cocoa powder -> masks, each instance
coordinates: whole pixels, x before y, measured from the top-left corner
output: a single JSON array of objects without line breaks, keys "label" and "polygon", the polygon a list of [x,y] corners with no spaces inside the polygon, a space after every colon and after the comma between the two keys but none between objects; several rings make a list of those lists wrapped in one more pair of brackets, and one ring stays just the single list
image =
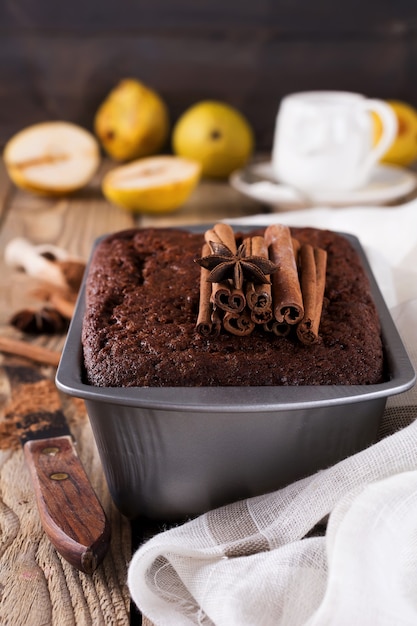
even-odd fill
[{"label": "cocoa powder", "polygon": [[[53,380],[43,379],[39,381],[31,383],[24,383],[16,387],[13,391],[10,401],[6,406],[4,412],[4,419],[0,423],[0,449],[4,450],[8,449],[15,450],[19,449],[20,445],[19,432],[19,424],[24,416],[37,413],[51,413],[61,410],[61,403],[59,395]],[[50,423],[39,418],[33,426],[36,430],[44,428]],[[83,414],[82,409],[84,403],[76,398],[75,407],[75,414],[79,415]]]},{"label": "cocoa powder", "polygon": [[60,406],[60,400],[54,382],[47,379],[43,379],[33,383],[25,383],[18,386],[12,396],[11,401],[6,408],[6,418],[8,414],[15,414],[19,416],[42,411],[46,411],[50,412],[59,410]]}]

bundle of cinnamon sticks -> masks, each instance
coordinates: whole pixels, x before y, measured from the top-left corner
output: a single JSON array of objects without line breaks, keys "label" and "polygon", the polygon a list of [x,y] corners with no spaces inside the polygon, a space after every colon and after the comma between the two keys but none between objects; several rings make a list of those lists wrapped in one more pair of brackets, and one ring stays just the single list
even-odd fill
[{"label": "bundle of cinnamon sticks", "polygon": [[265,331],[272,332],[279,336],[286,336],[294,328],[298,339],[304,344],[313,344],[319,340],[319,328],[325,287],[327,255],[326,250],[315,248],[309,244],[302,244],[291,236],[290,230],[287,226],[276,224],[267,227],[263,235],[246,238],[238,249],[233,229],[229,225],[220,223],[206,232],[201,259],[196,260],[201,264],[200,283],[200,302],[196,328],[203,337],[216,336],[223,330],[239,336],[250,335],[256,326],[261,326]]}]

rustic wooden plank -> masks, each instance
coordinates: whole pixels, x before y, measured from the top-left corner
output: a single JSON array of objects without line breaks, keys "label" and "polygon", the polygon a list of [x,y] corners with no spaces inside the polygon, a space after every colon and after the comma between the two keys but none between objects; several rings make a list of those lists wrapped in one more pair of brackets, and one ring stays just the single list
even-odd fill
[{"label": "rustic wooden plank", "polygon": [[100,187],[102,173],[109,165],[104,162],[102,168],[92,182],[86,189],[71,197],[51,198],[33,195],[21,190],[15,190],[3,227],[0,232],[0,291],[1,295],[0,308],[0,325],[7,325],[10,315],[22,308],[31,307],[39,308],[39,300],[32,296],[34,284],[32,279],[17,269],[12,269],[4,265],[3,251],[8,242],[15,237],[23,237],[28,239],[34,244],[52,243],[65,249],[73,255],[86,261],[89,257],[92,245],[95,239],[105,234],[133,226],[135,222],[131,215],[112,206],[103,198]]},{"label": "rustic wooden plank", "polygon": [[293,33],[308,31],[325,32],[331,29],[343,32],[349,29],[356,31],[377,29],[379,24],[394,19],[398,21],[415,18],[415,5],[408,0],[398,0],[395,4],[371,0],[364,3],[359,0],[353,0],[349,3],[337,5],[331,2],[322,3],[320,8],[305,0],[289,3],[273,3],[268,0],[249,1],[229,0],[226,6],[222,0],[196,3],[191,0],[177,0],[168,3],[164,0],[143,0],[139,3],[120,2],[113,0],[84,2],[76,0],[61,7],[51,0],[35,3],[22,0],[14,0],[14,3],[2,3],[0,10],[1,25],[8,29],[19,27],[24,31],[35,27],[46,30],[74,31],[83,33],[107,31],[111,28],[133,30],[137,32],[169,30],[205,30],[216,29],[217,33],[245,27],[253,30],[257,27],[278,27],[281,31]]},{"label": "rustic wooden plank", "polygon": [[[0,623],[5,625],[40,626],[47,623],[63,625],[84,624],[124,626],[140,622],[136,612],[131,612],[126,580],[127,566],[131,555],[132,543],[130,524],[115,508],[108,491],[97,450],[83,403],[61,394],[64,410],[76,440],[79,454],[96,492],[111,521],[112,541],[109,554],[91,579],[73,569],[55,552],[41,528],[21,449],[0,449],[0,585],[3,591],[0,613]],[[181,210],[168,216],[135,216],[112,205],[103,198],[100,185],[103,173],[115,165],[106,159],[96,177],[86,189],[72,196],[58,199],[35,196],[13,187],[8,210],[0,232],[0,334],[56,349],[61,350],[65,336],[30,338],[9,325],[11,314],[27,306],[40,307],[40,302],[31,294],[36,282],[21,271],[6,267],[3,256],[4,247],[13,237],[27,237],[33,244],[52,243],[87,261],[92,243],[99,236],[136,225],[149,226],[176,226],[198,223],[259,212],[260,204],[243,198],[227,184],[203,181]],[[10,396],[10,388],[1,372],[2,362],[22,362],[21,358],[1,355],[0,360],[0,422],[4,416],[5,407]],[[53,377],[54,368],[43,366],[41,370]]]},{"label": "rustic wooden plank", "polygon": [[[103,563],[91,577],[76,571],[57,554],[42,531],[21,449],[0,449],[0,524],[2,531],[0,538],[0,585],[2,589],[2,602],[0,606],[0,624],[39,626],[46,624],[59,624],[63,626],[78,624],[108,624],[126,626],[130,623],[130,601],[126,583],[126,568],[131,555],[130,523],[116,510],[109,494],[84,404],[61,394],[64,410],[76,440],[79,455],[96,492],[110,520],[112,531],[110,550]],[[65,248],[75,255],[86,258],[95,237],[122,227],[130,227],[134,220],[127,214],[123,215],[105,202],[97,189],[98,179],[79,196],[58,200],[54,200],[32,196],[21,191],[15,193],[0,234],[0,332],[8,336],[17,337],[56,349],[62,349],[64,335],[31,339],[8,325],[10,314],[31,304],[38,307],[41,303],[28,295],[35,285],[34,281],[21,272],[5,267],[3,256],[4,245],[14,236],[25,236],[34,243],[50,242]],[[3,410],[11,390],[0,382],[0,405]],[[55,375],[53,368],[43,368],[51,376]]]},{"label": "rustic wooden plank", "polygon": [[[223,181],[214,181],[202,180],[188,200],[176,212],[157,215],[148,214],[136,215],[112,205],[103,197],[100,186],[103,174],[116,165],[108,160],[104,160],[102,166],[93,181],[86,189],[71,197],[64,197],[59,199],[36,196],[21,190],[14,189],[13,210],[9,212],[6,226],[0,233],[0,249],[3,249],[10,237],[10,233],[28,238],[33,244],[50,243],[60,246],[82,259],[87,260],[91,250],[91,242],[105,234],[137,225],[142,227],[155,226],[159,227],[189,225],[205,222],[210,223],[222,219],[254,214],[267,210],[259,203],[239,193]],[[11,282],[6,270],[3,276],[7,283],[14,283],[16,291],[20,292],[27,279],[21,272],[16,272]],[[0,288],[2,279],[0,274]]]},{"label": "rustic wooden plank", "polygon": [[[58,555],[46,537],[41,527],[27,470],[21,450],[0,450],[0,515],[2,531],[0,542],[0,583],[2,590],[2,601],[0,605],[0,623],[11,626],[15,624],[33,626],[48,624],[58,624],[65,626],[72,624],[98,624],[129,625],[129,598],[125,583],[126,564],[130,556],[130,536],[129,525],[121,519],[110,499],[102,474],[101,467],[83,405],[64,397],[64,408],[76,439],[79,455],[108,516],[112,527],[112,539],[109,553],[102,564],[91,577],[75,570]],[[6,393],[3,386],[3,401]]]},{"label": "rustic wooden plank", "polygon": [[8,240],[13,236],[27,237],[33,244],[48,243],[63,247],[72,254],[81,258],[87,259],[91,248],[91,242],[104,234],[134,226],[134,217],[127,212],[116,209],[109,204],[102,195],[100,184],[104,173],[111,166],[108,161],[103,161],[101,168],[90,184],[83,190],[71,196],[57,198],[34,195],[25,191],[16,189],[13,198],[12,204],[2,231],[0,235],[0,245],[2,249]]},{"label": "rustic wooden plank", "polygon": [[161,215],[156,218],[151,215],[144,215],[137,218],[137,224],[143,227],[153,226],[168,227],[177,227],[189,225],[195,225],[204,223],[209,224],[222,220],[226,217],[230,218],[256,214],[269,210],[257,202],[244,196],[225,183],[221,182],[203,180],[184,205],[177,211],[171,214]]},{"label": "rustic wooden plank", "polygon": [[417,105],[417,85],[412,73],[417,61],[417,52],[413,43],[415,37],[400,24],[385,36],[372,37],[367,34],[338,37],[336,32],[322,37],[306,35],[288,38],[261,28],[245,37],[232,32],[226,37],[205,36],[180,38],[177,34],[118,32],[79,37],[70,34],[64,37],[50,33],[46,36],[31,32],[24,37],[0,37],[0,100],[2,115],[0,122],[0,143],[4,143],[11,135],[25,125],[48,119],[64,119],[76,122],[91,130],[95,111],[109,90],[124,76],[134,76],[158,90],[167,102],[173,123],[183,111],[196,101],[207,98],[224,100],[239,108],[255,127],[258,150],[271,149],[276,110],[282,97],[290,92],[308,89],[343,89],[363,92],[372,97],[404,99]]}]

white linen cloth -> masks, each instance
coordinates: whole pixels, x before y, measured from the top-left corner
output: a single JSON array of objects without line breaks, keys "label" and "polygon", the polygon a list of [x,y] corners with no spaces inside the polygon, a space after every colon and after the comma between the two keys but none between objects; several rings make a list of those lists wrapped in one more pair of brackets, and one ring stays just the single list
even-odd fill
[{"label": "white linen cloth", "polygon": [[[270,494],[225,506],[153,537],[138,549],[130,563],[128,581],[131,597],[143,613],[157,626],[182,626],[194,624],[225,626],[415,626],[417,622],[417,421],[417,392],[415,387],[405,393],[388,399],[379,442],[327,469]],[[292,225],[308,225],[356,234],[366,250],[374,272],[413,362],[417,368],[417,200],[397,207],[330,209],[314,209],[234,220],[233,224],[262,224],[277,222]],[[328,518],[325,534],[318,532],[320,523]]]}]

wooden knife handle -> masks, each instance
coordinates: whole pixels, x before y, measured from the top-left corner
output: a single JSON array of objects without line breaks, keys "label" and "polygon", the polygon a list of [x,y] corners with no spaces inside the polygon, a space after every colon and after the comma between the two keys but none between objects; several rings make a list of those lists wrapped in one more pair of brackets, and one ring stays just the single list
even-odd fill
[{"label": "wooden knife handle", "polygon": [[40,516],[44,529],[50,540],[60,554],[70,563],[83,572],[91,574],[103,559],[108,549],[110,538],[110,525],[78,457],[72,438],[68,436],[27,441],[23,447],[26,460],[31,476]]}]

